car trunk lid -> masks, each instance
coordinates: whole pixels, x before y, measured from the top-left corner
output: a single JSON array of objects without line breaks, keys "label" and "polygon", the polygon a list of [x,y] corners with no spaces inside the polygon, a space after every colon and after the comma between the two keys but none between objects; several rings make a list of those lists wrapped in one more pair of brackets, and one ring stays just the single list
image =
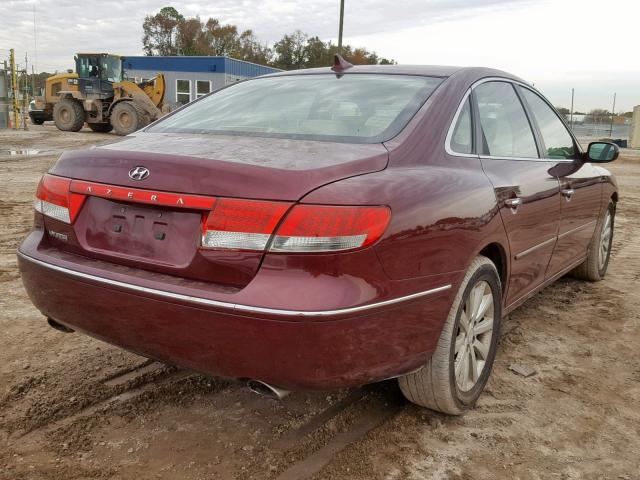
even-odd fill
[{"label": "car trunk lid", "polygon": [[[140,133],[115,143],[104,145],[85,151],[74,151],[65,153],[50,172],[56,175],[118,185],[166,191],[218,196],[296,201],[313,189],[340,179],[381,170],[386,167],[388,159],[387,149],[381,144],[358,144],[241,136],[150,133]],[[136,166],[143,166],[150,170],[150,176],[142,182],[129,179],[128,172]]]},{"label": "car trunk lid", "polygon": [[[220,198],[235,198],[276,201],[293,204],[315,188],[341,179],[384,169],[387,163],[387,150],[380,144],[350,144],[251,137],[213,136],[174,134],[148,134],[142,133],[119,142],[84,151],[64,153],[51,170],[51,174],[72,179],[70,190],[87,196],[74,224],[68,226],[49,218],[44,219],[48,230],[66,235],[66,242],[59,236],[51,240],[61,249],[120,264],[195,280],[202,280],[242,287],[252,279],[261,263],[263,252],[201,248],[202,223]],[[150,173],[142,180],[133,180],[128,173],[137,167],[145,167]]]}]

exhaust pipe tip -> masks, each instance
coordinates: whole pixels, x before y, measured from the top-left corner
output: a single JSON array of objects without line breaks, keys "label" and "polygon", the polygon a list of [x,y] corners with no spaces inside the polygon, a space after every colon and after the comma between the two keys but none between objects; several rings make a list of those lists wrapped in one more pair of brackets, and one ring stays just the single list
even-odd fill
[{"label": "exhaust pipe tip", "polygon": [[53,319],[51,318],[47,318],[47,323],[53,328],[61,332],[66,333],[72,333],[75,331],[74,330],[64,325],[59,323]]},{"label": "exhaust pipe tip", "polygon": [[281,400],[290,394],[291,392],[268,384],[258,380],[250,380],[246,383],[248,387],[253,393],[270,398]]}]

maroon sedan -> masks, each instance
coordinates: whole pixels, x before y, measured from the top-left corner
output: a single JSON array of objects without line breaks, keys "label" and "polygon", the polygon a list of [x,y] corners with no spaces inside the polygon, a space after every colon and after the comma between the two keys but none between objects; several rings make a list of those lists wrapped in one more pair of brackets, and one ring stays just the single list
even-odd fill
[{"label": "maroon sedan", "polygon": [[530,85],[504,72],[482,68],[379,66],[351,67],[340,63],[332,68],[285,72],[235,84],[194,102],[121,141],[88,150],[65,152],[40,182],[36,195],[34,228],[19,248],[19,263],[28,296],[53,326],[64,331],[77,330],[144,355],[208,374],[246,380],[281,394],[292,389],[334,389],[398,377],[401,389],[411,402],[456,415],[473,406],[488,379],[496,352],[502,316],[567,272],[591,281],[600,280],[607,271],[618,191],[612,175],[598,164],[614,160],[619,152],[614,144],[592,143],[585,153],[549,102]]}]

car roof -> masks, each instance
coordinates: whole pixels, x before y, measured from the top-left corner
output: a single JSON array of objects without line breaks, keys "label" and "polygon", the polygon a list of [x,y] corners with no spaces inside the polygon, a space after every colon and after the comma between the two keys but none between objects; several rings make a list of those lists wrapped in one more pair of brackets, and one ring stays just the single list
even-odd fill
[{"label": "car roof", "polygon": [[[345,70],[344,73],[375,73],[398,74],[405,74],[440,77],[449,77],[464,67],[429,65],[356,65]],[[272,74],[268,76],[279,76],[305,74],[337,73],[328,67],[322,67],[320,68],[315,68],[285,71]]]},{"label": "car roof", "polygon": [[526,83],[521,79],[507,72],[495,69],[483,67],[468,67],[433,65],[357,65],[339,72],[335,72],[329,67],[316,68],[293,70],[278,72],[260,77],[274,77],[281,76],[336,73],[348,74],[355,73],[394,74],[428,76],[444,78],[455,76],[460,76],[472,81],[487,77],[500,77],[519,81]]}]

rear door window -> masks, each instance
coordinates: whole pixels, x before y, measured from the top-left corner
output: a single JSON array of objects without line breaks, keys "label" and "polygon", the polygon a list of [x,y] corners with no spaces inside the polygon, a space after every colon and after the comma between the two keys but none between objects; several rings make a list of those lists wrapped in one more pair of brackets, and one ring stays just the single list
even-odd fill
[{"label": "rear door window", "polygon": [[523,107],[511,83],[498,81],[484,83],[478,86],[474,90],[479,112],[479,121],[481,129],[484,154],[497,157],[533,158],[539,157],[534,135]]},{"label": "rear door window", "polygon": [[535,119],[542,136],[546,151],[546,157],[552,159],[574,159],[576,155],[576,150],[572,136],[567,129],[564,124],[550,106],[538,95],[532,91],[526,88],[520,88],[526,103],[527,103]]}]

